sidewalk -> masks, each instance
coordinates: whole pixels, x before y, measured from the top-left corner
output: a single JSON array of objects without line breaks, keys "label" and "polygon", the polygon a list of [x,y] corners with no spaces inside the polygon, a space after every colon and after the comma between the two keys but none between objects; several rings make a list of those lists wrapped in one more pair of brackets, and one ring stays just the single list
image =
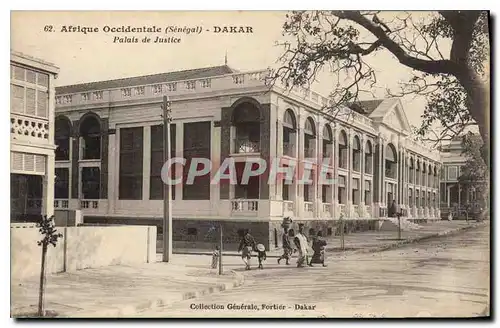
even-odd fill
[{"label": "sidewalk", "polygon": [[[426,239],[455,233],[465,229],[470,229],[482,224],[489,224],[489,220],[482,223],[477,223],[473,221],[468,222],[460,220],[451,221],[441,220],[418,225],[419,229],[407,231],[402,231],[401,236],[402,240],[398,240],[398,231],[369,231],[346,234],[344,244],[346,252],[364,253],[365,252],[375,252],[397,247],[401,245],[415,242]],[[325,238],[327,242],[327,251],[332,252],[336,252],[343,251],[340,249],[341,241],[340,236],[330,236]],[[183,249],[176,249],[173,253],[178,254],[205,255],[211,255],[211,251],[207,250]],[[274,258],[281,256],[282,252],[281,247],[267,252],[267,257]],[[241,256],[241,253],[234,251],[224,251],[222,255],[231,256]]]},{"label": "sidewalk", "polygon": [[[179,264],[183,261],[174,257],[171,263],[164,263],[146,264],[139,266],[113,266],[52,275],[47,278],[45,302],[45,310],[56,312],[58,317],[84,318],[89,317],[114,317],[131,315],[145,309],[150,309],[167,304],[237,287],[243,284],[243,275],[226,269],[224,275],[219,276],[216,269],[210,270],[207,263],[204,267],[189,267]],[[37,312],[39,279],[35,279],[22,283],[11,281],[11,316],[18,316]]]}]

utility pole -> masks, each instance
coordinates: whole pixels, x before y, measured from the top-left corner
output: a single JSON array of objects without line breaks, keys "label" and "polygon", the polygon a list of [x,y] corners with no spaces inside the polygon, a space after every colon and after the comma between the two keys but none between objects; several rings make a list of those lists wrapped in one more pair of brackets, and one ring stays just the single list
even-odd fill
[{"label": "utility pole", "polygon": [[[172,254],[172,226],[171,203],[171,185],[164,182],[164,187],[163,198],[164,202],[163,225],[163,253],[162,262],[169,262]],[[164,134],[163,143],[164,163],[167,163],[170,158],[171,147],[170,142],[170,124],[172,120],[171,113],[171,103],[168,96],[164,96],[162,106],[164,123],[163,124],[163,132]]]}]

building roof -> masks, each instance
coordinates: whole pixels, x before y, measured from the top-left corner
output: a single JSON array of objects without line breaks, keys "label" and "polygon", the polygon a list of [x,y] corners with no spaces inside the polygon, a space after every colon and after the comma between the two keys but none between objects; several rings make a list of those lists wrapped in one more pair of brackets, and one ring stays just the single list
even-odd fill
[{"label": "building roof", "polygon": [[169,82],[205,78],[235,73],[240,72],[226,65],[216,66],[211,67],[177,71],[156,74],[133,77],[86,83],[56,87],[56,93],[61,94],[66,94],[92,91],[108,89],[129,87],[143,85]]},{"label": "building roof", "polygon": [[375,100],[370,100],[358,101],[354,103],[349,104],[348,107],[354,111],[366,116],[370,116],[370,114],[385,100],[383,99],[373,99]]},{"label": "building roof", "polygon": [[57,75],[60,69],[54,64],[46,61],[40,58],[35,57],[21,52],[16,51],[11,49],[10,56],[11,61],[19,64],[29,66],[37,69],[46,71]]}]

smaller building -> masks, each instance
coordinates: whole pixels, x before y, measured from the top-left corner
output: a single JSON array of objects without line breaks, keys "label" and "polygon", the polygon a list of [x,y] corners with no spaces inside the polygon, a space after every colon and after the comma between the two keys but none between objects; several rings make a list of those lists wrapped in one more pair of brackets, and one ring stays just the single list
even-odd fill
[{"label": "smaller building", "polygon": [[441,218],[447,218],[451,211],[454,218],[464,216],[465,206],[470,205],[474,206],[477,199],[477,193],[475,189],[460,182],[460,177],[462,173],[462,169],[468,159],[463,152],[462,137],[460,136],[455,138],[448,144],[440,148],[441,153],[442,165],[440,175],[440,182]]},{"label": "smaller building", "polygon": [[55,161],[54,152],[55,148],[54,139],[54,124],[55,90],[54,81],[60,69],[54,65],[27,55],[16,52],[11,52],[10,67],[10,76],[11,96],[10,100],[11,144],[10,154],[11,190],[11,222],[31,222],[36,220],[42,215],[52,216],[54,212],[54,165]]}]

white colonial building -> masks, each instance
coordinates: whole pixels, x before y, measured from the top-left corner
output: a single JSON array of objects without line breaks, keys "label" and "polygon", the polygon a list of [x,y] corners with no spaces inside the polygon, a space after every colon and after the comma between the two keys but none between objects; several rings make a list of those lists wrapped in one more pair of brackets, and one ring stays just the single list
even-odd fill
[{"label": "white colonial building", "polygon": [[10,78],[11,96],[10,100],[11,142],[10,156],[11,188],[11,221],[32,221],[42,215],[53,216],[54,208],[54,152],[55,148],[54,139],[54,122],[55,90],[54,81],[60,69],[49,63],[17,52],[11,52],[10,67],[11,74]]},{"label": "white colonial building", "polygon": [[467,155],[463,153],[462,136],[457,136],[448,144],[441,147],[441,151],[442,163],[440,175],[441,213],[442,217],[446,218],[451,211],[453,218],[464,218],[466,206],[469,206],[468,212],[473,213],[480,204],[478,201],[478,191],[468,183],[461,181],[462,169],[468,160]]},{"label": "white colonial building", "polygon": [[[87,223],[161,224],[163,204],[163,186],[160,174],[163,161],[162,97],[169,94],[172,104],[171,155],[184,158],[205,157],[218,164],[230,156],[236,160],[239,182],[244,160],[250,158],[262,158],[269,162],[278,157],[283,165],[293,165],[311,158],[330,158],[325,168],[329,177],[339,183],[328,185],[308,184],[267,184],[268,175],[250,178],[248,185],[210,184],[210,175],[196,178],[194,185],[181,184],[173,187],[174,247],[195,246],[212,247],[217,237],[211,232],[214,224],[222,223],[225,228],[227,245],[236,243],[238,229],[249,228],[260,242],[278,245],[281,221],[284,216],[291,216],[311,228],[328,230],[328,234],[334,233],[336,220],[341,216],[361,222],[387,217],[388,207],[394,200],[408,217],[427,220],[439,218],[439,184],[440,156],[438,151],[428,149],[409,139],[410,128],[401,103],[398,99],[368,101],[327,113],[328,99],[310,90],[287,92],[279,86],[268,87],[265,82],[268,71],[240,72],[226,66],[206,68],[66,86],[57,88],[56,111],[56,207],[81,209]],[[316,174],[321,168],[313,164],[312,169]]]}]

